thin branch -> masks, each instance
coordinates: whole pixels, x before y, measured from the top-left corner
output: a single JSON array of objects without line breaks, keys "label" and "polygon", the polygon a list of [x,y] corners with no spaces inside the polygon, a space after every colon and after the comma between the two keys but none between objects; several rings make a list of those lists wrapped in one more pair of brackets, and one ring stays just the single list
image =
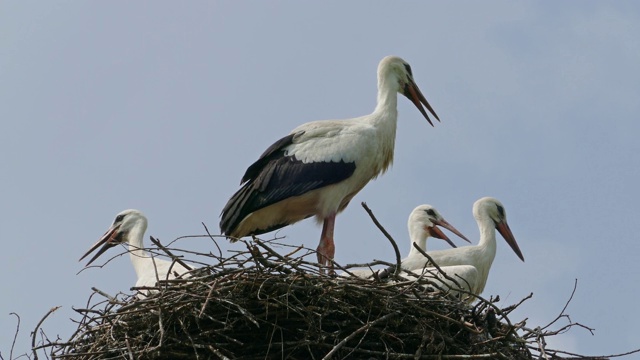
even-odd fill
[{"label": "thin branch", "polygon": [[352,263],[344,265],[343,268],[344,269],[359,268],[366,267],[370,268],[377,265],[383,265],[390,266],[388,265],[394,266],[389,263],[389,262],[382,260],[375,260],[374,258],[374,261],[366,263]]},{"label": "thin branch", "polygon": [[396,269],[394,273],[396,277],[401,270],[401,257],[399,249],[396,243],[392,237],[380,223],[369,208],[365,202],[360,203],[370,217],[374,223],[378,228],[392,244],[395,253],[396,259]]},{"label": "thin branch", "polygon": [[[332,358],[334,354],[350,340],[360,333],[364,331],[369,329],[377,324],[390,318],[397,315],[397,312],[392,312],[373,321],[367,323],[346,337],[336,345],[334,346],[332,350],[323,357],[322,360],[328,360]],[[364,207],[365,206],[363,202]]]},{"label": "thin branch", "polygon": [[286,274],[291,274],[292,272],[290,269],[286,268],[284,264],[277,264],[270,261],[263,257],[257,246],[250,246],[246,244],[255,261],[259,263],[265,267],[275,269],[282,272]]},{"label": "thin branch", "polygon": [[222,258],[222,252],[219,246],[215,240],[213,236],[209,231],[208,228],[204,222],[202,222],[202,224],[207,234],[212,241],[216,247],[219,255],[218,258]]},{"label": "thin branch", "polygon": [[521,304],[530,299],[533,297],[533,292],[531,292],[531,293],[522,299],[517,303],[515,304],[502,309],[502,311],[506,314],[508,314],[515,309],[521,305]]},{"label": "thin branch", "polygon": [[20,327],[20,317],[17,313],[11,312],[10,315],[12,315],[16,316],[17,320],[16,330],[14,336],[11,347],[10,352],[9,360],[13,360],[13,353],[15,345],[16,340],[19,333]]},{"label": "thin branch", "polygon": [[32,351],[34,356],[34,360],[38,360],[37,351],[35,350],[36,346],[36,338],[38,331],[39,328],[49,315],[58,310],[61,306],[57,306],[50,309],[37,324],[33,332],[32,333]]},{"label": "thin branch", "polygon": [[[283,262],[283,263],[288,265],[297,270],[299,270],[296,264],[293,263],[288,259],[278,253],[268,246],[262,241],[256,237],[252,240],[258,245],[264,249],[270,254],[274,256]],[[285,267],[281,265],[274,264],[266,259],[260,256],[256,260],[264,259],[268,265],[264,266],[274,267],[281,271],[285,273],[290,273],[290,270]],[[255,255],[255,252],[249,248],[252,255]]]},{"label": "thin branch", "polygon": [[229,360],[229,358],[223,354],[218,350],[213,347],[212,345],[208,345],[210,351],[212,352],[221,359],[224,360]]},{"label": "thin branch", "polygon": [[116,303],[118,303],[118,300],[114,297],[102,291],[95,287],[90,288],[95,292],[101,295],[106,298],[111,302]]},{"label": "thin branch", "polygon": [[560,313],[555,319],[545,326],[540,329],[544,330],[548,328],[556,322],[561,318],[565,316],[564,313],[567,308],[569,304],[572,300],[577,288],[577,281],[578,283],[577,277],[574,282],[574,286],[570,296]]},{"label": "thin branch", "polygon": [[176,262],[184,267],[190,271],[194,269],[192,267],[188,265],[177,256],[176,256],[169,250],[165,247],[156,239],[152,236],[150,236],[150,238],[151,242],[164,252],[175,262]]},{"label": "thin branch", "polygon": [[441,268],[433,259],[429,254],[419,247],[417,243],[413,243],[414,248],[418,251],[424,256],[428,259],[428,264],[433,265],[442,276],[446,279],[453,282],[455,284],[460,288],[462,288],[461,287],[457,280],[453,278],[446,273]]}]

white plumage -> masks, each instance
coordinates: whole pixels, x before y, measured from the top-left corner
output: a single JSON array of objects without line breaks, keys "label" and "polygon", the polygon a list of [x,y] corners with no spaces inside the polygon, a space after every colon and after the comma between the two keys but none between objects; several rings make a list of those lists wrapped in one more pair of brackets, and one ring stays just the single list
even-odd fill
[{"label": "white plumage", "polygon": [[427,251],[426,242],[428,237],[433,237],[447,241],[453,249],[457,246],[436,226],[441,226],[447,229],[466,241],[470,242],[465,236],[443,218],[441,214],[431,205],[426,204],[416,207],[411,213],[408,220],[408,226],[410,238],[410,246],[409,255],[403,259],[401,265],[403,269],[410,270],[421,269],[424,265],[424,261],[415,263],[415,260],[424,257],[415,247],[416,245],[425,252]]},{"label": "white plumage", "polygon": [[[454,249],[456,245],[437,227],[440,226],[451,231],[455,234],[468,242],[469,240],[463,235],[453,226],[445,220],[439,212],[431,205],[425,204],[417,207],[410,213],[407,224],[409,234],[410,246],[409,256],[403,259],[401,265],[403,269],[410,270],[422,269],[425,261],[415,262],[420,257],[424,258],[414,246],[417,246],[424,251],[426,251],[426,245],[428,237],[433,237],[447,241]],[[358,269],[349,271],[358,277],[367,278],[371,277],[372,273],[371,269]],[[348,273],[342,273],[341,276],[348,276]]]},{"label": "white plumage", "polygon": [[[426,277],[434,283],[438,289],[446,292],[451,293],[460,298],[471,302],[475,300],[474,296],[470,296],[457,290],[462,290],[469,293],[475,294],[475,288],[479,278],[479,274],[476,268],[470,265],[454,265],[450,266],[442,266],[439,271],[436,267],[427,267],[419,269],[413,269],[411,275],[404,272],[400,273],[400,276],[408,280],[415,280],[422,276]],[[443,273],[447,275],[445,277]]]},{"label": "white plumage", "polygon": [[241,181],[242,187],[231,198],[222,211],[220,224],[221,232],[234,240],[245,236],[261,234],[275,230],[312,216],[324,224],[318,249],[318,262],[325,265],[331,264],[335,251],[333,239],[335,217],[368,182],[386,171],[393,161],[397,116],[397,94],[401,93],[412,101],[428,121],[432,124],[423,105],[439,120],[437,116],[414,82],[410,66],[400,58],[389,55],[381,61],[378,68],[378,90],[377,105],[373,113],[358,118],[341,120],[315,121],[301,125],[269,147],[246,171]]},{"label": "white plumage", "polygon": [[93,245],[80,259],[80,261],[101,246],[100,250],[91,259],[86,266],[89,265],[108,249],[122,243],[128,243],[131,261],[137,275],[136,287],[155,287],[158,280],[162,280],[173,279],[184,274],[185,278],[190,270],[180,264],[152,257],[148,252],[143,249],[143,237],[147,227],[147,220],[143,213],[137,210],[130,209],[122,212],[117,215],[111,226],[98,242]]},{"label": "white plumage", "polygon": [[[496,198],[485,197],[476,201],[473,206],[473,215],[477,222],[480,233],[479,245],[426,252],[449,276],[458,275],[466,279],[471,286],[469,288],[474,294],[478,295],[482,293],[485,287],[491,266],[496,254],[496,229],[500,233],[520,259],[525,260],[507,222],[504,206]],[[471,266],[476,269],[477,274],[469,275],[469,270],[462,270],[450,267],[460,265]],[[426,258],[420,254],[424,266],[428,266]],[[475,281],[471,278],[475,276]]]}]

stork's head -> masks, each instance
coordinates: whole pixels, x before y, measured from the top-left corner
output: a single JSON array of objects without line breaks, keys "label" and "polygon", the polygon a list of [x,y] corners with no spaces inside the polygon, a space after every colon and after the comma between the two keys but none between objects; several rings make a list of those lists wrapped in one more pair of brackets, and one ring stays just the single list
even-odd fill
[{"label": "stork's head", "polygon": [[512,249],[523,262],[524,260],[523,255],[507,222],[506,212],[501,202],[495,198],[489,197],[485,197],[475,201],[473,208],[473,214],[475,219],[479,222],[489,219],[492,221],[498,231]]},{"label": "stork's head", "polygon": [[424,107],[440,122],[439,118],[424,96],[421,92],[414,80],[410,65],[402,59],[396,56],[387,56],[380,61],[378,68],[378,77],[379,85],[385,84],[394,88],[394,90],[402,94],[414,103],[414,104],[432,126],[434,126]]},{"label": "stork's head", "polygon": [[424,238],[430,236],[447,241],[454,248],[457,246],[437,227],[440,226],[449,230],[469,243],[469,240],[443,218],[440,214],[433,206],[424,204],[417,207],[413,210],[409,217],[408,224],[409,231],[411,235],[412,240],[416,237]]},{"label": "stork's head", "polygon": [[121,212],[117,215],[111,226],[107,231],[79,260],[80,261],[101,246],[101,248],[87,264],[87,267],[103,253],[110,248],[119,244],[129,241],[129,232],[135,227],[140,227],[143,234],[147,226],[147,220],[143,213],[137,210],[130,209]]}]

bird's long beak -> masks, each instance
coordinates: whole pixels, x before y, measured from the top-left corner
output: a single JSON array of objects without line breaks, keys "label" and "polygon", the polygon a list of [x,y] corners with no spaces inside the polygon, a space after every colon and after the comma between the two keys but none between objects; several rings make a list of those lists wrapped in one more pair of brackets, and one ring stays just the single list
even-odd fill
[{"label": "bird's long beak", "polygon": [[[438,220],[434,220],[433,223],[438,226],[441,226],[446,229],[450,231],[456,235],[469,243],[471,243],[471,241],[467,238],[459,231],[452,225],[449,223],[444,219],[440,219]],[[454,248],[456,247],[452,242],[448,241]]]},{"label": "bird's long beak", "polygon": [[416,83],[410,78],[405,86],[403,94],[410,100],[411,100],[431,125],[434,126],[426,111],[422,105],[424,105],[435,118],[440,122],[440,119],[421,92]]},{"label": "bird's long beak", "polygon": [[456,235],[469,243],[471,243],[471,241],[467,238],[452,225],[445,220],[443,219],[439,219],[441,220],[435,220],[434,223],[439,226],[441,226],[446,229],[452,232]]},{"label": "bird's long beak", "polygon": [[454,248],[458,247],[435,225],[434,226],[428,227],[426,229],[430,236],[440,239],[445,240],[448,244]]},{"label": "bird's long beak", "polygon": [[102,246],[100,249],[86,265],[87,267],[103,253],[110,248],[119,244],[119,242],[116,238],[120,227],[118,224],[117,226],[112,226],[79,260],[80,262],[91,253],[97,249],[98,247]]},{"label": "bird's long beak", "polygon": [[524,258],[522,253],[517,243],[515,238],[510,229],[508,223],[504,222],[496,224],[496,228],[498,231],[510,246],[520,259],[524,262]]}]

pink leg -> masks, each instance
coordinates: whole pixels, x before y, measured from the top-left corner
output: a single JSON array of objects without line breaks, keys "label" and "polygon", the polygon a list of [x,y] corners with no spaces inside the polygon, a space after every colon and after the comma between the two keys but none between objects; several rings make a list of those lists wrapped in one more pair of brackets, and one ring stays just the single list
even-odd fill
[{"label": "pink leg", "polygon": [[333,260],[335,252],[335,247],[333,237],[334,237],[335,213],[325,218],[322,231],[320,242],[317,248],[317,253],[318,263],[322,265],[328,265],[331,267],[330,274],[334,273],[332,262],[329,260]]}]

